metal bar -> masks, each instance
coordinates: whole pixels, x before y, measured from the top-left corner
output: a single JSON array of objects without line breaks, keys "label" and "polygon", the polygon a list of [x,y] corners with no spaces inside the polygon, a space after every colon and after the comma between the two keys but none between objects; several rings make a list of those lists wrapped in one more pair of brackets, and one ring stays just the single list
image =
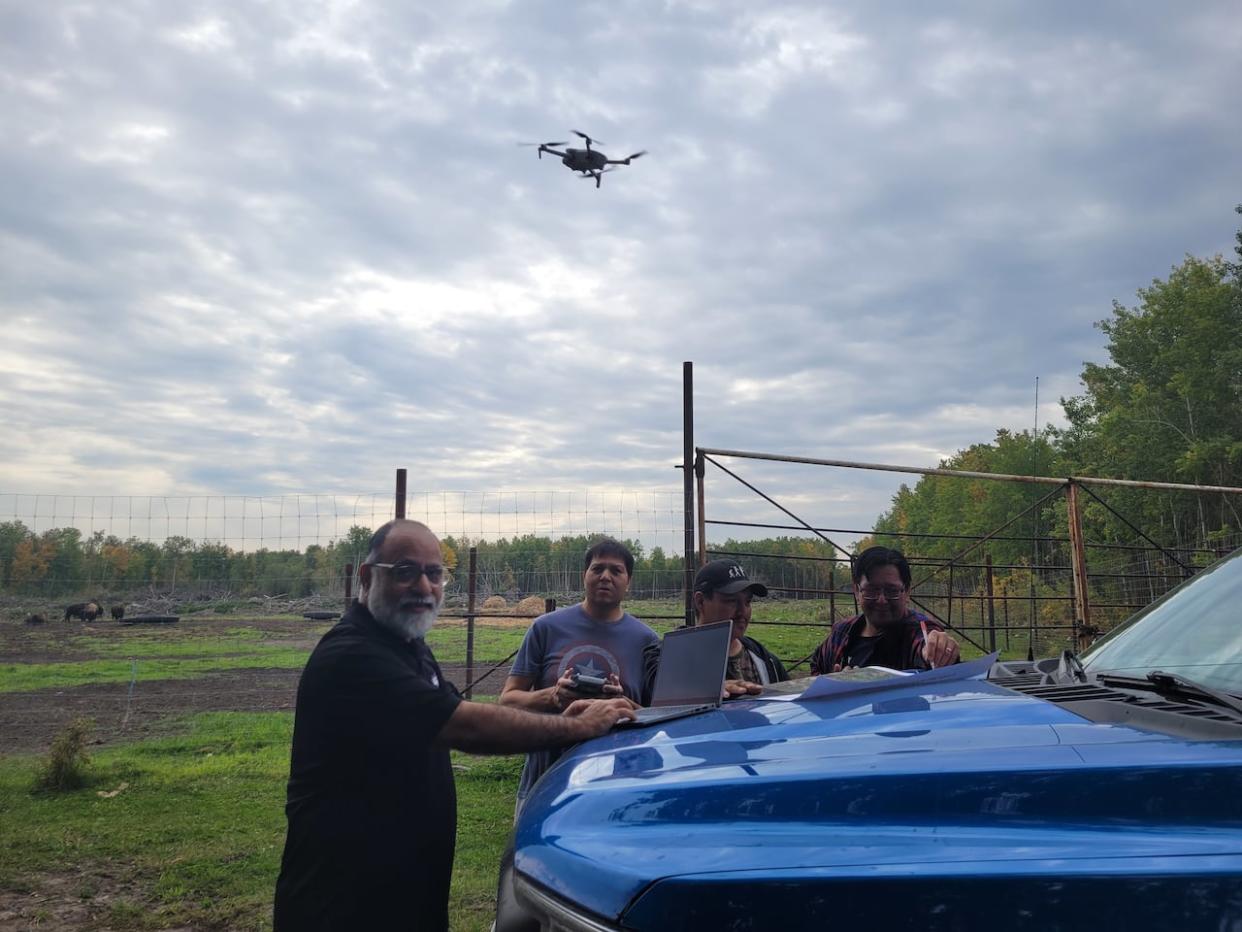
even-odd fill
[{"label": "metal bar", "polygon": [[[870,536],[946,540],[975,540],[977,535],[955,534],[941,534],[910,532],[896,532],[886,531],[879,534],[872,529],[858,529],[824,528],[814,528],[827,533],[857,534]],[[711,524],[769,529],[803,530],[802,526],[722,520],[716,519],[705,522]],[[1022,542],[1029,541],[1029,537],[998,536],[991,539],[1001,541]],[[1040,541],[1048,542],[1067,543],[1069,538],[1045,537]],[[1216,553],[1216,550],[1208,550],[1204,552]]]},{"label": "metal bar", "polygon": [[836,589],[835,571],[836,567],[835,562],[829,566],[829,626],[836,622],[836,607],[835,603]]},{"label": "metal bar", "polygon": [[474,647],[476,596],[477,586],[477,546],[471,546],[469,550],[467,612],[466,663],[466,677],[467,687],[465,694],[467,699],[471,698],[474,679]]},{"label": "metal bar", "polygon": [[1061,478],[1034,476],[1024,476],[943,469],[909,467],[853,461],[823,459],[759,453],[751,451],[705,448],[700,451],[709,456],[727,456],[739,458],[836,467],[866,469],[878,471],[991,480],[1006,480],[1040,484],[1062,485],[1066,480]]},{"label": "metal bar", "polygon": [[994,580],[992,558],[989,553],[986,560],[987,566],[986,578],[987,610],[988,625],[990,632],[989,644],[992,652],[996,652],[996,630],[995,607]]},{"label": "metal bar", "polygon": [[[996,531],[978,539],[975,543],[951,558],[947,566],[951,566],[979,546],[989,540],[995,535],[1042,505],[1057,494],[1057,490],[1053,490],[1040,498],[996,529]],[[911,590],[926,582],[938,574],[945,567],[941,567],[911,586]]]},{"label": "metal bar", "polygon": [[[724,556],[746,557],[792,561],[824,562],[833,564],[842,563],[851,563],[849,559],[834,557],[816,557],[788,554],[722,550],[709,547],[707,553]],[[907,561],[911,567],[918,566],[931,566],[946,567],[953,563],[959,568],[984,569],[987,564],[955,562],[950,558],[922,558],[908,557]],[[1168,576],[1168,574],[1090,574],[1092,578],[1107,578],[1111,575],[1122,577],[1134,576],[1138,578],[1182,578]],[[1046,564],[1039,566],[1042,571],[1071,571],[1073,566],[1058,564]],[[1027,569],[1029,564],[995,564],[994,569]],[[990,538],[993,542],[998,538]]]},{"label": "metal bar", "polygon": [[344,598],[346,611],[352,602],[352,585],[354,569],[354,565],[347,562],[344,566]]},{"label": "metal bar", "polygon": [[823,562],[834,564],[839,563],[850,563],[849,557],[818,557],[789,554],[723,550],[715,548],[706,548],[706,553],[721,556],[765,558],[778,559],[784,561],[800,561]]},{"label": "metal bar", "polygon": [[707,563],[705,516],[705,464],[702,455],[696,455],[694,472],[697,490],[698,544],[698,562],[700,568]]},{"label": "metal bar", "polygon": [[[962,633],[962,628],[952,626],[947,619],[944,622],[947,629],[954,633],[961,634],[962,638],[968,641],[980,650],[985,651],[983,645],[976,641],[968,635]],[[909,601],[925,612],[933,617],[938,617],[926,606],[912,596],[909,597]]]},{"label": "metal bar", "polygon": [[955,566],[950,562],[948,569],[947,605],[945,622],[947,626],[952,627],[953,595],[954,572]]},{"label": "metal bar", "polygon": [[684,504],[684,612],[686,625],[694,625],[693,599],[694,561],[694,496],[692,471],[694,464],[695,451],[693,437],[693,362],[683,361],[683,464]]},{"label": "metal bar", "polygon": [[832,460],[713,448],[700,448],[705,455],[721,456],[802,464],[865,469],[880,471],[998,481],[1014,481],[1032,484],[1063,485],[1068,481],[1089,484],[1154,489],[1242,494],[1242,488],[1218,486],[1204,486],[1175,483],[1076,476],[1062,478],[1042,476],[1018,475],[932,468],[922,468],[839,460]]},{"label": "metal bar", "polygon": [[849,554],[848,550],[815,529],[808,523],[763,492],[710,457],[705,457],[714,465],[741,483],[787,515],[802,524],[804,529],[811,531],[842,553]]},{"label": "metal bar", "polygon": [[520,646],[505,658],[499,661],[490,667],[479,676],[477,680],[471,681],[468,680],[463,690],[466,695],[470,695],[474,687],[486,679],[498,669],[511,661],[516,655],[520,649]]},{"label": "metal bar", "polygon": [[[817,621],[803,622],[754,619],[750,626],[818,628],[827,631],[829,627],[826,623]],[[991,630],[988,625],[955,625],[952,632],[975,631],[985,635]],[[1074,626],[1069,624],[1040,625],[1040,631],[1074,631]],[[1028,627],[1024,624],[1009,625],[997,624],[996,631],[1014,630],[1026,631]],[[656,616],[646,615],[645,618],[651,619],[680,620],[682,616]],[[494,615],[489,617],[502,618],[527,616]],[[981,650],[988,652],[982,645],[976,645]],[[442,613],[439,618],[462,616],[447,616]]]},{"label": "metal bar", "polygon": [[407,470],[404,468],[398,468],[396,472],[394,517],[397,519],[404,519],[406,515],[406,504]]},{"label": "metal bar", "polygon": [[[644,614],[643,618],[647,620],[659,620],[682,621],[684,616],[679,613],[675,615],[659,614]],[[531,616],[488,612],[483,618],[490,619],[504,619],[523,618],[527,619]],[[437,619],[466,619],[468,614],[460,612],[446,612],[442,611],[437,614]]]},{"label": "metal bar", "polygon": [[1087,493],[1107,510],[1133,531],[1179,565],[1183,570],[1187,579],[1194,574],[1194,570],[1187,566],[1172,553],[1156,542],[1101,498],[1089,489],[1084,489]]},{"label": "metal bar", "polygon": [[[902,537],[953,540],[973,540],[977,538],[972,535],[938,534],[928,534],[908,532],[885,532],[877,535],[873,530],[822,528],[810,529],[827,533],[843,533],[882,537]],[[716,520],[707,520],[707,524],[778,530],[805,530],[804,526],[751,522]],[[1096,549],[1145,552],[1154,548],[1134,545],[1094,543],[1085,540],[1084,546],[1089,549]],[[1169,549],[1173,552],[1186,554],[1199,553],[1211,554],[1218,559],[1228,552],[1222,553],[1220,548],[1194,548],[1174,547]],[[996,541],[1023,542],[1032,540],[1030,536],[1018,537],[996,535],[989,539]],[[1051,537],[1037,537],[1040,543],[1069,543],[1069,538]]]},{"label": "metal bar", "polygon": [[1080,512],[1077,491],[1079,487],[1076,482],[1069,482],[1065,488],[1068,517],[1068,525],[1071,542],[1071,553],[1073,592],[1076,624],[1084,627],[1090,625],[1090,606],[1087,582],[1086,559],[1082,533]]}]

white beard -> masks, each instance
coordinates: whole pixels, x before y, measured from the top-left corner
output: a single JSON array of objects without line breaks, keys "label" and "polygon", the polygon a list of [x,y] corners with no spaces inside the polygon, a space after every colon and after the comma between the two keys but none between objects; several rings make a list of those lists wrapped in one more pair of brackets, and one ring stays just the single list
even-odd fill
[{"label": "white beard", "polygon": [[[435,623],[442,602],[433,599],[417,600],[417,606],[402,607],[401,603],[394,605],[385,600],[377,587],[373,585],[368,592],[366,601],[367,607],[376,621],[406,642],[423,638]],[[406,599],[402,602],[414,602],[415,600]]]}]

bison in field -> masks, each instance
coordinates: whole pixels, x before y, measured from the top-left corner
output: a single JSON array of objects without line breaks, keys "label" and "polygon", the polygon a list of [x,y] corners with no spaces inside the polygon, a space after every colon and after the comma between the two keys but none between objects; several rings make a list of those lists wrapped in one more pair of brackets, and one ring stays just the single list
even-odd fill
[{"label": "bison in field", "polygon": [[65,611],[64,620],[67,621],[74,617],[84,622],[92,622],[102,616],[103,612],[101,607],[97,602],[90,602],[78,603],[66,607]]},{"label": "bison in field", "polygon": [[46,623],[45,617],[42,614],[35,613],[28,615],[24,620],[25,625],[38,625]]},{"label": "bison in field", "polygon": [[112,619],[119,621],[124,618],[125,610],[123,605],[113,605],[110,610]]}]

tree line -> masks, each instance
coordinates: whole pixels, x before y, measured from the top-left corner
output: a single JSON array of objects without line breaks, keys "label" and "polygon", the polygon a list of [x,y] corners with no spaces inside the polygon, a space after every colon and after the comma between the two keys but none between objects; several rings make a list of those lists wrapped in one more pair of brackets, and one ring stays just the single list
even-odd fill
[{"label": "tree line", "polygon": [[[1107,337],[1108,364],[1087,363],[1082,371],[1083,395],[1060,399],[1068,426],[1025,431],[997,430],[992,441],[973,445],[938,464],[943,468],[1015,475],[1098,476],[1242,487],[1242,231],[1238,231],[1237,260],[1188,257],[1167,276],[1140,290],[1135,307],[1114,303],[1111,316],[1096,325]],[[362,561],[371,529],[354,525],[341,539],[296,550],[238,551],[223,543],[173,536],[160,543],[62,527],[37,533],[18,521],[0,522],[0,592],[60,596],[154,589],[207,597],[224,593],[297,597],[342,591],[346,565]],[[987,555],[997,568],[993,583],[1003,592],[1064,593],[1068,586],[1068,528],[1065,501],[1046,486],[928,477],[911,486],[903,484],[860,548],[876,541],[900,547],[927,574],[983,535],[995,534],[985,549],[955,568],[954,592],[977,596],[985,585],[982,562]],[[1239,543],[1242,503],[1227,494],[1096,488],[1082,495],[1082,516],[1095,600],[1123,607],[1152,599],[1171,584]],[[491,541],[445,536],[444,559],[463,585],[465,553],[477,547],[479,596],[565,595],[580,592],[583,554],[598,534],[553,538],[525,535]],[[750,571],[787,597],[823,599],[827,590],[848,590],[848,569],[825,541],[797,536],[715,542],[712,550],[737,554]],[[632,594],[641,598],[679,595],[684,579],[681,557],[630,539],[636,562]],[[1040,614],[1063,618],[1067,606],[1049,601]]]},{"label": "tree line", "polygon": [[[1092,476],[1242,488],[1242,229],[1237,233],[1236,259],[1188,257],[1165,278],[1139,290],[1135,307],[1114,302],[1111,316],[1095,325],[1107,338],[1108,364],[1086,363],[1082,371],[1083,394],[1060,399],[1068,425],[1021,432],[999,429],[991,442],[974,445],[939,463],[942,468],[1017,475]],[[1097,601],[1145,601],[1240,543],[1242,502],[1226,493],[1154,491],[1150,489],[1085,487],[1079,507],[1090,565],[1098,572],[1090,586]],[[904,484],[874,526],[874,540],[899,546],[919,559],[946,559],[968,546],[968,541],[941,535],[977,536],[994,532],[1029,508],[1031,512],[987,545],[994,562],[1010,567],[1005,580],[1021,590],[1063,581],[1069,558],[1067,505],[1060,494],[1036,505],[1050,490],[1047,486],[926,476],[912,487]],[[967,589],[981,585],[978,572],[959,581]]]},{"label": "tree line", "polygon": [[[119,594],[141,590],[180,593],[187,598],[209,598],[224,595],[301,597],[342,591],[347,568],[364,560],[372,528],[354,525],[341,539],[297,549],[240,551],[222,543],[172,536],[160,543],[131,537],[124,540],[100,531],[85,536],[76,528],[54,528],[38,534],[19,521],[0,522],[0,591],[16,595],[61,596]],[[513,598],[534,594],[553,596],[580,593],[585,551],[603,535],[574,535],[555,539],[531,534],[490,541],[447,536],[440,542],[444,562],[456,578],[451,591],[465,592],[468,551],[475,546],[478,595],[498,594]],[[744,541],[729,540],[720,545],[722,550],[766,554],[746,562],[756,576],[795,587],[826,585],[833,571],[806,566],[791,570],[781,554],[831,556],[826,544],[791,537]],[[646,548],[640,540],[623,540],[636,557],[632,596],[647,598],[680,595],[685,568],[679,554],[668,554],[660,547]]]}]

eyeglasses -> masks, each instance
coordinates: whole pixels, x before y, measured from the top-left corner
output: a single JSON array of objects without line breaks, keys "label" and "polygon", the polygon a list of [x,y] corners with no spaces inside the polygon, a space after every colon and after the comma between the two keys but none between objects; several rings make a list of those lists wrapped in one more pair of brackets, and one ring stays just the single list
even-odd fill
[{"label": "eyeglasses", "polygon": [[882,595],[886,600],[892,601],[898,598],[905,593],[906,589],[904,586],[889,585],[872,587],[864,585],[859,588],[859,592],[863,601],[872,602],[878,600]]},{"label": "eyeglasses", "polygon": [[444,584],[451,581],[451,576],[444,566],[435,564],[423,564],[413,561],[401,561],[396,563],[382,563],[376,562],[365,564],[372,567],[387,569],[395,582],[402,585],[409,585],[417,582],[419,578],[425,575],[429,583],[434,586]]}]

